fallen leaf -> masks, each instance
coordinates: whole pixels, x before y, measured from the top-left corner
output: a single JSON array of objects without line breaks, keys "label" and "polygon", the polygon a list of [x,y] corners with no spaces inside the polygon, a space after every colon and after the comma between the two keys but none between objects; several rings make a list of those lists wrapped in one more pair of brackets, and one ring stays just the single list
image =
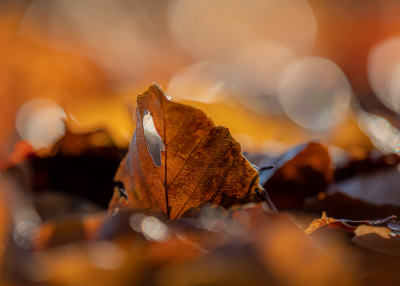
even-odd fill
[{"label": "fallen leaf", "polygon": [[258,173],[242,155],[240,145],[231,136],[228,129],[223,127],[215,127],[213,121],[201,111],[192,107],[176,103],[170,100],[156,85],[152,85],[148,90],[138,97],[136,113],[136,129],[127,155],[121,163],[114,180],[122,182],[126,188],[128,201],[132,207],[149,208],[165,213],[171,220],[181,216],[190,209],[197,207],[204,202],[209,202],[227,207],[257,199],[256,189],[258,185],[259,177]]},{"label": "fallen leaf", "polygon": [[361,172],[357,173],[357,176],[354,176],[330,186],[328,193],[339,191],[353,198],[359,199],[374,205],[392,205],[400,208],[400,194],[397,187],[400,182],[400,178],[397,166],[398,155],[384,157],[392,164],[379,168],[375,168],[370,172]]},{"label": "fallen leaf", "polygon": [[306,230],[303,231],[307,234],[310,234],[322,228],[327,229],[338,229],[343,230],[350,233],[353,233],[356,228],[356,227],[347,224],[347,223],[337,220],[333,218],[328,218],[325,212],[324,212],[321,218],[322,219],[315,219]]},{"label": "fallen leaf", "polygon": [[350,233],[353,233],[355,230],[357,225],[366,224],[371,226],[375,226],[379,225],[386,224],[396,219],[396,216],[393,215],[383,219],[371,220],[361,220],[357,221],[344,219],[340,219],[328,218],[324,211],[322,217],[323,218],[314,220],[310,225],[304,232],[307,234],[309,234],[321,228],[330,229],[340,229]]},{"label": "fallen leaf", "polygon": [[348,224],[357,224],[355,225],[362,224],[367,224],[373,226],[389,223],[397,218],[397,217],[393,215],[388,217],[387,218],[374,220],[361,220],[357,221],[345,219],[339,219],[337,220]]},{"label": "fallen leaf", "polygon": [[391,234],[391,229],[384,227],[378,227],[363,225],[359,225],[355,231],[354,230],[355,236],[350,240],[354,243],[364,248],[372,250],[376,252],[388,255],[400,255],[400,239],[395,235]]},{"label": "fallen leaf", "polygon": [[281,214],[277,215],[272,215],[265,212],[260,212],[254,223],[253,230],[251,237],[263,262],[263,266],[276,276],[281,283],[280,285],[355,285],[349,276],[346,270],[330,258],[306,235],[287,217]]},{"label": "fallen leaf", "polygon": [[[353,243],[350,239],[354,238],[354,234],[350,234],[340,230],[329,230],[316,231],[309,236],[323,251],[326,254],[339,264],[359,282],[357,285],[397,285],[400,275],[398,268],[400,264],[400,256],[386,255]],[[372,228],[376,229],[377,227],[363,225],[358,228]],[[362,239],[373,239],[373,234],[372,237],[366,237]],[[379,243],[379,239],[375,242]]]},{"label": "fallen leaf", "polygon": [[397,232],[400,231],[400,222],[396,221],[391,221],[393,222],[389,222],[387,226],[392,230]]},{"label": "fallen leaf", "polygon": [[320,143],[316,142],[303,144],[290,150],[283,155],[276,161],[272,162],[274,169],[261,173],[260,178],[260,183],[267,191],[275,205],[279,209],[285,209],[296,208],[301,205],[306,197],[313,195],[325,190],[328,185],[332,180],[333,174],[333,170],[327,147]]}]

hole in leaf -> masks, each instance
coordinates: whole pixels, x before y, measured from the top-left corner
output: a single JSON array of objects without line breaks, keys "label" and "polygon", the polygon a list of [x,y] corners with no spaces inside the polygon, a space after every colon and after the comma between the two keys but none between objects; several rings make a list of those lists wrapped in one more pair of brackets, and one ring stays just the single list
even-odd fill
[{"label": "hole in leaf", "polygon": [[115,187],[119,192],[119,198],[123,197],[124,198],[128,201],[127,193],[122,182],[118,181],[114,183],[116,184],[115,185],[114,189]]},{"label": "hole in leaf", "polygon": [[161,159],[161,150],[165,152],[165,147],[163,142],[154,125],[153,119],[151,115],[148,111],[149,110],[145,110],[143,119],[144,133],[148,151],[150,155],[152,158],[154,164],[158,167],[162,166]]}]

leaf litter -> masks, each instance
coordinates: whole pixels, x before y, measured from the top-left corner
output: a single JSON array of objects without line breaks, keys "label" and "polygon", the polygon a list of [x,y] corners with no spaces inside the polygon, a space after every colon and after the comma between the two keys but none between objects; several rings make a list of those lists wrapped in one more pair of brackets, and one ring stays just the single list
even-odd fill
[{"label": "leaf litter", "polygon": [[[136,113],[136,130],[127,152],[114,178],[117,183],[109,205],[109,214],[102,212],[82,215],[72,208],[75,214],[68,219],[51,215],[51,211],[39,212],[47,215],[39,234],[31,240],[31,248],[21,250],[24,255],[18,255],[12,243],[4,246],[3,261],[15,260],[3,270],[2,277],[8,281],[28,282],[33,285],[69,285],[87,281],[92,285],[110,285],[111,281],[120,285],[361,285],[392,285],[400,280],[398,269],[400,262],[400,226],[396,219],[400,212],[397,204],[376,204],[350,192],[342,193],[343,182],[364,179],[366,173],[370,180],[380,180],[381,170],[394,169],[399,161],[397,155],[369,154],[360,159],[349,155],[334,165],[328,146],[318,142],[311,142],[295,147],[266,164],[253,161],[250,153],[249,161],[242,155],[240,146],[224,127],[216,127],[210,118],[198,109],[171,101],[158,86],[154,85],[138,97]],[[17,154],[5,165],[11,172],[20,172],[18,162],[29,159]],[[57,152],[78,149],[62,138]],[[370,184],[366,196],[379,196],[378,184]],[[69,156],[82,156],[82,147],[78,152],[69,152]],[[24,198],[23,193],[19,191],[12,196]],[[50,172],[52,164],[40,170]],[[23,180],[29,185],[29,177],[19,177]],[[25,203],[35,205],[35,199]],[[41,209],[46,209],[46,203],[42,202]],[[11,192],[3,185],[6,194]],[[274,203],[280,212],[276,213]],[[48,208],[53,204],[48,200]]]}]

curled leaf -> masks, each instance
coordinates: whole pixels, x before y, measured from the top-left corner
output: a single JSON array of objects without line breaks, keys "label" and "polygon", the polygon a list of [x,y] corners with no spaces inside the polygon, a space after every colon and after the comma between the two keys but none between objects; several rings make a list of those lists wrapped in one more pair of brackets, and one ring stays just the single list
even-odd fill
[{"label": "curled leaf", "polygon": [[340,221],[333,218],[328,218],[325,212],[323,212],[321,219],[315,219],[306,230],[303,231],[307,234],[310,234],[320,229],[338,229],[343,230],[350,233],[353,233],[356,228],[356,227],[350,225],[345,222]]},{"label": "curled leaf", "polygon": [[353,233],[355,230],[357,225],[361,225],[364,224],[372,226],[383,225],[391,222],[397,218],[393,215],[389,217],[383,219],[371,220],[361,220],[357,221],[344,219],[340,219],[328,218],[325,212],[323,212],[322,218],[314,220],[310,225],[304,232],[307,234],[309,234],[317,230],[322,228],[327,229],[340,229],[350,233]]},{"label": "curled leaf", "polygon": [[400,222],[396,221],[392,221],[388,223],[388,228],[389,228],[393,231],[399,232],[400,230]]},{"label": "curled leaf", "polygon": [[257,172],[242,155],[239,143],[233,139],[226,127],[215,127],[213,121],[201,111],[192,107],[176,103],[170,100],[156,85],[152,85],[149,89],[137,97],[136,122],[136,129],[128,153],[121,163],[114,180],[122,182],[126,188],[128,202],[133,207],[148,208],[163,212],[172,219],[182,216],[189,209],[198,207],[202,202],[209,202],[227,207],[240,203],[244,203],[258,197],[255,191],[258,186],[259,177]]},{"label": "curled leaf", "polygon": [[355,225],[362,224],[367,224],[373,226],[381,225],[386,224],[391,222],[397,218],[397,217],[393,215],[388,217],[387,218],[374,220],[361,220],[357,221],[345,219],[341,219],[337,220],[348,224],[357,224]]},{"label": "curled leaf", "polygon": [[351,240],[354,243],[364,248],[377,252],[388,255],[400,255],[400,238],[392,234],[390,229],[385,227],[376,227],[364,225],[361,225],[354,231],[355,235]]}]

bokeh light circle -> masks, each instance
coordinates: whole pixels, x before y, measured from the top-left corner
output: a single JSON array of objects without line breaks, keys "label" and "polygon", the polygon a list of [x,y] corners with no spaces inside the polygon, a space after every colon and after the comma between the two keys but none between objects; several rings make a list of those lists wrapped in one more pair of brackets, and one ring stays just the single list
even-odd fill
[{"label": "bokeh light circle", "polygon": [[146,217],[144,214],[138,213],[137,214],[133,214],[129,219],[129,223],[132,229],[137,232],[141,232],[142,230],[142,222]]},{"label": "bokeh light circle", "polygon": [[13,237],[16,244],[23,248],[28,249],[32,246],[31,240],[35,238],[39,235],[40,228],[37,224],[29,220],[23,220],[25,221],[21,221],[14,227]]},{"label": "bokeh light circle", "polygon": [[62,107],[55,102],[51,100],[43,98],[36,98],[27,102],[20,108],[16,117],[16,128],[21,138],[30,144],[36,149],[47,148],[57,141],[65,132],[65,126],[64,121],[66,118],[66,114]]},{"label": "bokeh light circle", "polygon": [[216,232],[223,230],[225,225],[225,221],[227,218],[227,214],[226,210],[222,207],[217,205],[212,205],[207,207],[206,207],[202,210],[200,219],[201,227],[209,231]]},{"label": "bokeh light circle", "polygon": [[278,94],[280,103],[287,116],[296,123],[308,129],[323,131],[333,127],[346,118],[352,91],[346,76],[338,66],[330,60],[318,57],[305,57],[294,62],[285,69],[279,82],[278,89]]},{"label": "bokeh light circle", "polygon": [[142,232],[146,239],[150,241],[155,241],[161,243],[165,242],[170,239],[170,235],[168,227],[162,222],[156,218],[151,216],[149,216],[144,219],[143,220],[141,225],[142,227]]},{"label": "bokeh light circle", "polygon": [[400,112],[400,87],[399,83],[400,79],[400,37],[394,37],[385,40],[372,47],[368,56],[368,74],[370,85],[379,99],[388,107],[396,112]]}]

